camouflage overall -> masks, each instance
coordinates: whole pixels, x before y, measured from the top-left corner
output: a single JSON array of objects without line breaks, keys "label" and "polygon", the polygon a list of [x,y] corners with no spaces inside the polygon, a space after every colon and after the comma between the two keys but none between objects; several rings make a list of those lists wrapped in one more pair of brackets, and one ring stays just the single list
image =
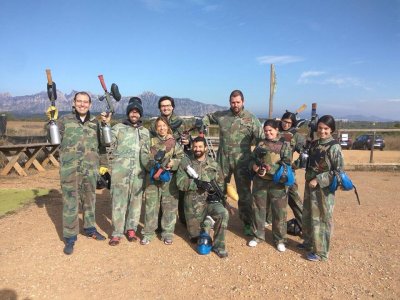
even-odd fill
[{"label": "camouflage overall", "polygon": [[140,163],[140,148],[145,144],[149,144],[149,131],[140,124],[134,126],[127,120],[122,123],[116,124],[112,129],[113,146],[112,177],[111,189],[112,207],[112,217],[113,231],[112,236],[121,237],[128,230],[136,230],[140,219],[145,177],[145,170]]},{"label": "camouflage overall", "polygon": [[206,115],[203,119],[203,123],[207,126],[211,124],[219,124],[219,146],[217,154],[217,161],[221,168],[223,173],[226,189],[226,184],[230,182],[233,173],[239,197],[238,205],[240,218],[244,224],[252,224],[252,208],[251,185],[251,178],[248,167],[251,151],[251,146],[253,142],[257,143],[264,138],[264,134],[263,129],[258,119],[254,115],[244,109],[237,115],[233,114],[231,110],[227,110]]},{"label": "camouflage overall", "polygon": [[288,163],[291,161],[292,153],[291,147],[289,142],[285,142],[278,137],[272,141],[264,140],[258,143],[258,147],[266,149],[266,154],[262,157],[257,157],[256,151],[253,151],[248,168],[252,170],[254,164],[260,159],[262,163],[268,165],[271,169],[262,176],[256,174],[253,180],[253,229],[255,237],[261,240],[265,240],[264,224],[266,219],[267,207],[271,205],[272,219],[272,229],[273,239],[276,245],[286,242],[287,227],[286,223],[287,213],[287,189],[283,183],[276,184],[272,181],[273,176],[280,166],[278,162],[282,160]]},{"label": "camouflage overall", "polygon": [[[149,240],[154,239],[160,207],[160,203],[163,213],[161,221],[162,231],[162,240],[168,239],[172,241],[176,222],[176,216],[178,205],[178,189],[176,185],[176,178],[175,174],[178,168],[180,161],[185,155],[182,148],[170,134],[164,139],[158,136],[150,139],[150,143],[145,144],[141,150],[141,161],[147,172],[145,196],[145,223],[143,233],[144,237]],[[150,177],[149,173],[154,165],[154,157],[158,150],[166,150],[165,157],[170,159],[173,164],[171,171],[172,177],[170,181],[166,182],[155,181],[154,183],[150,183]]]},{"label": "camouflage overall", "polygon": [[[324,140],[320,139],[312,143],[309,155],[309,161],[306,169],[305,180],[304,204],[303,209],[303,230],[304,246],[319,256],[324,260],[328,259],[330,242],[333,226],[334,194],[330,193],[329,188],[332,178],[330,173],[331,167],[331,162],[336,167],[343,168],[344,163],[340,145],[338,144],[331,145],[332,137]],[[318,184],[314,189],[309,186],[309,182],[316,177]],[[327,150],[330,153],[331,161],[328,157]]]},{"label": "camouflage overall", "polygon": [[61,117],[58,122],[60,133],[62,139],[60,147],[60,177],[63,200],[63,234],[64,238],[76,238],[79,232],[79,219],[78,214],[80,205],[82,205],[83,211],[83,228],[88,229],[95,228],[95,207],[96,193],[95,195],[97,173],[98,173],[99,156],[98,152],[99,146],[99,128],[98,123],[95,118],[90,116],[89,111],[83,123],[75,113]]},{"label": "camouflage overall", "polygon": [[223,189],[224,182],[220,167],[217,163],[207,156],[204,161],[200,161],[186,157],[182,160],[177,173],[177,184],[179,189],[185,191],[185,199],[184,204],[187,227],[190,238],[198,237],[202,228],[209,234],[211,224],[209,220],[205,217],[210,215],[215,222],[214,227],[214,238],[213,247],[221,251],[225,251],[225,231],[228,225],[229,215],[227,209],[223,206],[222,202],[212,203],[207,202],[208,193],[202,189],[199,189],[193,179],[190,178],[184,168],[188,165],[192,166],[199,176],[200,180],[209,182],[215,178],[218,185]]}]

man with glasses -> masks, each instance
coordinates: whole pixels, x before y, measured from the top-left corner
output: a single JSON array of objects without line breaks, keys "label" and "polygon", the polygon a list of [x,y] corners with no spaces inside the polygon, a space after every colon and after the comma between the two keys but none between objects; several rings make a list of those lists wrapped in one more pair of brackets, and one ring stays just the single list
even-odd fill
[{"label": "man with glasses", "polygon": [[[77,92],[74,97],[74,111],[70,114],[61,117],[58,123],[61,138],[60,151],[60,163],[61,161],[60,174],[61,187],[63,198],[63,235],[65,244],[64,253],[68,255],[72,254],[74,246],[79,230],[79,219],[78,214],[80,205],[82,205],[83,215],[83,224],[84,234],[88,237],[97,240],[105,240],[104,236],[98,232],[95,226],[95,210],[96,194],[95,194],[97,174],[99,162],[99,124],[94,116],[91,115],[89,110],[92,104],[90,96],[87,92]],[[56,108],[50,108],[48,111]]]}]

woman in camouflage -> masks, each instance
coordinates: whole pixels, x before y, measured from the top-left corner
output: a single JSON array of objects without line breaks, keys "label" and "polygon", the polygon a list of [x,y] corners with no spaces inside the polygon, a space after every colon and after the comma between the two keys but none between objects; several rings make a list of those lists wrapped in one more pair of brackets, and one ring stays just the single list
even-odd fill
[{"label": "woman in camouflage", "polygon": [[332,220],[334,204],[334,193],[331,192],[329,187],[333,179],[331,170],[343,167],[344,163],[340,145],[333,139],[332,134],[335,130],[335,121],[333,117],[329,115],[325,115],[320,118],[317,123],[317,132],[319,139],[312,142],[309,153],[309,159],[306,167],[303,212],[303,236],[304,242],[298,245],[298,248],[310,251],[307,255],[307,259],[311,261],[319,261],[328,259],[330,240],[333,225]]},{"label": "woman in camouflage", "polygon": [[292,149],[290,145],[290,136],[287,142],[279,133],[279,121],[269,119],[264,124],[264,133],[266,138],[259,142],[252,154],[249,167],[255,174],[253,181],[253,188],[252,192],[253,200],[253,229],[254,237],[247,245],[254,248],[261,241],[265,240],[265,233],[264,228],[268,204],[271,203],[272,213],[272,229],[273,239],[278,251],[283,252],[287,249],[285,246],[287,230],[286,220],[287,214],[287,189],[284,183],[274,183],[273,176],[280,167],[280,162],[290,163],[292,155]]},{"label": "woman in camouflage", "polygon": [[[145,215],[142,245],[147,245],[154,238],[160,207],[160,205],[163,212],[161,221],[162,233],[161,232],[162,239],[166,245],[172,245],[178,205],[178,192],[175,173],[177,171],[180,161],[184,156],[184,152],[182,147],[174,138],[167,119],[162,116],[157,118],[155,125],[157,135],[151,138],[149,143],[144,145],[141,151],[141,161],[147,172],[147,179],[145,195]],[[158,162],[156,157],[160,157],[160,153],[165,153],[161,158]]]}]

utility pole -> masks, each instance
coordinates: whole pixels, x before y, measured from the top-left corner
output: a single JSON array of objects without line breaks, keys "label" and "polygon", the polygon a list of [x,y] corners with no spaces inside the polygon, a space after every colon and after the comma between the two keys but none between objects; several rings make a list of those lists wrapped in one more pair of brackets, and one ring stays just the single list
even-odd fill
[{"label": "utility pole", "polygon": [[275,69],[273,64],[271,64],[270,69],[270,88],[269,107],[269,114],[268,118],[270,119],[272,118],[273,108],[273,98],[276,87],[276,80],[275,73]]}]

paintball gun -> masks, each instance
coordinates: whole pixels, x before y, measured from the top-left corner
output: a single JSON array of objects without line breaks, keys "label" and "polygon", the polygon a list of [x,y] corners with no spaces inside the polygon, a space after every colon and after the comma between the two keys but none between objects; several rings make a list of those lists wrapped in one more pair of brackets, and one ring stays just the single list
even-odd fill
[{"label": "paintball gun", "polygon": [[271,168],[271,167],[263,162],[263,158],[267,153],[267,149],[260,146],[257,146],[254,151],[255,151],[256,157],[256,164],[259,168],[258,172],[256,173],[260,176],[264,176],[268,170],[269,171]]},{"label": "paintball gun", "polygon": [[47,79],[47,91],[48,97],[51,102],[50,112],[49,129],[50,140],[51,144],[55,145],[60,144],[61,141],[58,127],[56,123],[57,115],[55,114],[58,114],[55,107],[55,102],[57,98],[56,85],[56,83],[52,81],[51,71],[50,69],[46,69]]},{"label": "paintball gun", "polygon": [[[118,87],[114,82],[111,86],[111,92],[107,92],[107,87],[104,80],[103,75],[98,75],[101,85],[105,93],[103,96],[99,97],[99,100],[102,101],[105,99],[107,103],[107,107],[106,110],[107,116],[111,113],[112,115],[115,111],[113,105],[111,101],[111,97],[113,97],[117,102],[121,100],[121,95],[119,91]],[[103,141],[105,145],[110,145],[112,139],[111,136],[111,129],[109,125],[103,122],[102,127]]]},{"label": "paintball gun", "polygon": [[163,150],[158,150],[154,157],[154,161],[155,163],[150,173],[151,179],[153,180],[165,182],[170,180],[170,174],[169,171],[165,169],[170,161],[170,157],[165,157],[167,151]]},{"label": "paintball gun", "polygon": [[296,119],[296,123],[294,127],[297,130],[298,129],[305,124],[306,120],[304,119],[300,119],[298,118],[298,114],[306,109],[306,104],[304,104],[298,108],[295,112]]},{"label": "paintball gun", "polygon": [[301,168],[305,168],[306,166],[309,154],[309,150],[311,146],[312,141],[315,139],[315,133],[317,130],[318,115],[316,111],[317,107],[317,103],[312,103],[311,118],[308,124],[309,131],[307,137],[306,142],[300,154],[299,159],[299,167]]}]

